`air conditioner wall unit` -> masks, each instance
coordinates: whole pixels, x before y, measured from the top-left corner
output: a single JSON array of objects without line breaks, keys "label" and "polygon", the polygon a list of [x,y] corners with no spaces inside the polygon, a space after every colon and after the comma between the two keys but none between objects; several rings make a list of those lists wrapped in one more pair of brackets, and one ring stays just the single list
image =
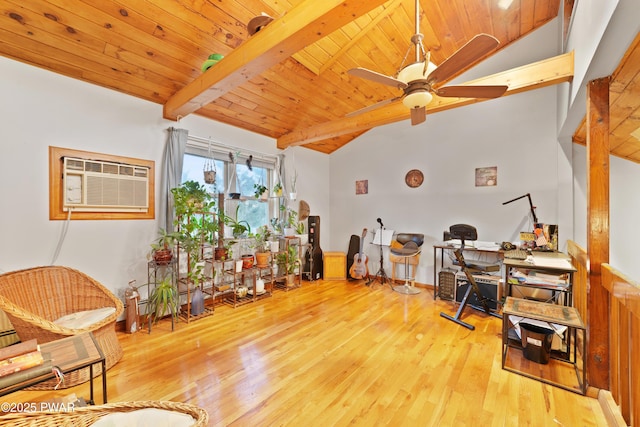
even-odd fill
[{"label": "air conditioner wall unit", "polygon": [[90,212],[149,212],[149,168],[144,166],[65,157],[63,171],[63,210]]}]

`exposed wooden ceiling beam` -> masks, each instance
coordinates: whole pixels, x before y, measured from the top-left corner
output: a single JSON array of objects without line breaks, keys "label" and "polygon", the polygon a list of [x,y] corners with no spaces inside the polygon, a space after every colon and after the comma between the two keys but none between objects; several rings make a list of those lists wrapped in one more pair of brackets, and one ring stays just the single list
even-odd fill
[{"label": "exposed wooden ceiling beam", "polygon": [[228,54],[225,58],[168,99],[164,106],[164,118],[175,120],[180,116],[185,116],[197,110],[259,74],[276,64],[281,62],[306,46],[326,36],[337,29],[386,2],[388,0],[324,0],[320,2],[315,0],[304,0],[280,18],[276,19],[253,36],[248,39],[239,47]]},{"label": "exposed wooden ceiling beam", "polygon": [[[571,81],[574,73],[574,55],[572,51],[558,56],[467,82],[465,85],[508,85],[509,89],[503,96],[511,95],[548,86]],[[277,141],[277,148],[284,149],[291,146],[303,145],[359,131],[364,131],[378,126],[405,120],[410,118],[410,112],[400,101],[367,113],[348,118],[341,119],[294,131],[280,137]],[[487,100],[486,99],[466,98],[442,98],[435,96],[433,100],[427,107],[427,113],[429,114]]]}]

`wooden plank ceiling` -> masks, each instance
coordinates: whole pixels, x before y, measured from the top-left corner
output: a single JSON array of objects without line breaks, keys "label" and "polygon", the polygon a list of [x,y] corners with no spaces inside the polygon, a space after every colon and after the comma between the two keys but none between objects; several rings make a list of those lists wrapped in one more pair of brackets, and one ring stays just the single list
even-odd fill
[{"label": "wooden plank ceiling", "polygon": [[[409,119],[409,113],[399,102],[353,119],[345,119],[346,114],[400,94],[396,89],[349,76],[346,71],[358,66],[395,76],[407,52],[415,27],[414,0],[324,0],[320,3],[315,0],[100,0],[5,0],[1,3],[0,54],[23,62],[163,105],[166,117],[175,119],[182,110],[278,139],[278,146],[301,145],[325,153],[331,153],[372,127],[385,122]],[[433,62],[438,65],[478,33],[489,33],[499,40],[501,49],[557,16],[561,0],[513,0],[507,8],[504,0],[421,0],[420,29]],[[247,22],[264,12],[275,19],[268,27],[252,36],[247,33]],[[215,92],[210,101],[191,108],[181,100],[181,94]],[[200,67],[211,53],[224,54],[225,58],[204,76]],[[439,109],[452,108],[459,104],[453,103]],[[194,90],[200,84],[211,85]],[[429,106],[427,112],[439,111]],[[562,82],[572,78],[566,74]],[[463,100],[462,104],[478,100]],[[550,78],[546,84],[556,83]]]}]

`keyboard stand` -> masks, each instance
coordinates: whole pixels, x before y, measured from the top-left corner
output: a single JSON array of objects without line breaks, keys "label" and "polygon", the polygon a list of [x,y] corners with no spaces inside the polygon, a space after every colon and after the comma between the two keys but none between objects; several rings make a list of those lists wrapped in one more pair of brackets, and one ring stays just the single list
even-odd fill
[{"label": "keyboard stand", "polygon": [[[454,322],[471,330],[475,330],[475,326],[472,325],[461,320],[462,314],[467,305],[468,299],[472,292],[475,294],[477,299],[481,305],[484,312],[495,317],[502,318],[501,315],[492,311],[487,302],[490,299],[483,295],[481,290],[477,284],[469,267],[465,262],[463,254],[464,245],[454,251],[457,260],[468,280],[470,285],[467,289],[458,309],[455,316],[451,316],[443,312],[440,313],[441,317],[445,318]],[[481,309],[471,305],[472,308],[480,310]]]}]

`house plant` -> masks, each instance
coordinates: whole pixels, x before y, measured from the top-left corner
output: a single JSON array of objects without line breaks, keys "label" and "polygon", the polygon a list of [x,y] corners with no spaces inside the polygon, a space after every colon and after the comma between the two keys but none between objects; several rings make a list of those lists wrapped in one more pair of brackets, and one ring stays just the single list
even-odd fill
[{"label": "house plant", "polygon": [[289,245],[286,251],[278,253],[276,257],[279,270],[279,275],[284,275],[286,282],[287,286],[293,286],[295,283],[295,273],[296,267],[299,262],[298,255],[298,245]]},{"label": "house plant", "polygon": [[255,255],[256,259],[256,263],[258,267],[268,267],[270,252],[267,243],[271,235],[271,231],[267,225],[263,225],[256,230],[256,233],[251,236],[254,240]]},{"label": "house plant", "polygon": [[186,181],[179,187],[171,189],[174,201],[175,216],[178,217],[188,214],[192,214],[198,212],[210,212],[214,206],[215,202],[211,195],[207,190],[205,186],[195,181]]},{"label": "house plant", "polygon": [[194,181],[186,181],[179,187],[171,189],[174,200],[175,217],[174,222],[176,239],[178,250],[184,250],[187,255],[186,271],[179,267],[180,273],[185,273],[189,283],[198,286],[207,280],[204,271],[205,254],[204,247],[213,243],[217,237],[218,222],[213,211],[215,207],[215,200],[202,184]]},{"label": "house plant", "polygon": [[234,238],[238,238],[242,236],[246,233],[250,233],[251,229],[249,223],[244,220],[238,220],[238,215],[240,206],[239,204],[236,208],[235,218],[230,216],[225,216],[225,224],[232,228],[232,234]]},{"label": "house plant", "polygon": [[261,183],[255,183],[254,186],[254,197],[257,199],[266,200],[268,196],[268,188]]},{"label": "house plant", "polygon": [[167,314],[170,314],[176,321],[178,314],[178,292],[173,283],[171,276],[169,274],[158,283],[152,284],[148,284],[150,290],[148,298],[148,314],[153,322],[156,323]]},{"label": "house plant", "polygon": [[282,196],[283,192],[283,188],[281,183],[279,182],[274,185],[273,192],[276,197],[278,197]]},{"label": "house plant", "polygon": [[151,245],[151,255],[156,264],[161,265],[165,265],[172,261],[173,255],[172,249],[174,248],[178,235],[177,233],[169,232],[166,229],[162,228],[158,232],[159,236]]},{"label": "house plant", "polygon": [[300,238],[300,243],[305,246],[308,242],[308,234],[305,233],[305,225],[303,221],[298,221],[295,228],[295,233],[296,237]]},{"label": "house plant", "polygon": [[297,212],[290,208],[286,207],[285,211],[285,215],[284,236],[291,236],[295,235],[295,231],[298,224],[297,219]]}]

